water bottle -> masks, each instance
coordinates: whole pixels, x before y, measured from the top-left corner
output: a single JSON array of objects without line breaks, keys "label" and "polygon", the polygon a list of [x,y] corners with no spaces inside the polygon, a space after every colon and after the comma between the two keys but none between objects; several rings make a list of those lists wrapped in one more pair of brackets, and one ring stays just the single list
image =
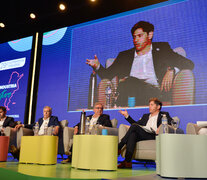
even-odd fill
[{"label": "water bottle", "polygon": [[47,135],[48,125],[48,123],[45,123],[44,126],[44,135]]},{"label": "water bottle", "polygon": [[87,117],[85,127],[85,134],[89,134],[89,129],[90,123],[90,119],[91,118]]},{"label": "water bottle", "polygon": [[39,124],[40,123],[36,122],[34,128],[34,136],[37,136],[39,131]]},{"label": "water bottle", "polygon": [[80,134],[85,134],[85,120],[86,114],[83,110],[83,112],[81,112],[80,125]]},{"label": "water bottle", "polygon": [[163,114],[162,117],[162,123],[163,129],[163,133],[168,133],[168,123],[167,119],[166,114]]},{"label": "water bottle", "polygon": [[112,91],[110,83],[108,83],[106,89],[105,88],[106,102],[106,106],[105,106],[108,110],[111,106],[111,97]]}]

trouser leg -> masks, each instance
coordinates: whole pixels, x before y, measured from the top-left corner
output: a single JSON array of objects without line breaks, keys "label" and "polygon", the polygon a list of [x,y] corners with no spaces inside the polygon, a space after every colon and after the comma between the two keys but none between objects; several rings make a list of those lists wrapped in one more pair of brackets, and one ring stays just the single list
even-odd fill
[{"label": "trouser leg", "polygon": [[122,139],[121,143],[124,144],[125,142],[126,146],[126,152],[125,159],[128,163],[129,162],[132,160],[132,156],[137,142],[142,140],[146,140],[155,139],[155,134],[148,133],[144,130],[139,125],[135,124],[133,124],[130,128],[128,132],[124,138]]},{"label": "trouser leg", "polygon": [[137,140],[137,136],[136,132],[132,132],[129,137],[128,141],[126,145],[126,150],[125,159],[127,162],[131,162],[133,154],[136,144]]},{"label": "trouser leg", "polygon": [[118,149],[120,149],[121,151],[122,148],[127,142],[131,133],[134,131],[136,131],[136,128],[140,128],[138,124],[132,124],[129,129],[125,135],[121,140],[121,141],[118,145]]}]

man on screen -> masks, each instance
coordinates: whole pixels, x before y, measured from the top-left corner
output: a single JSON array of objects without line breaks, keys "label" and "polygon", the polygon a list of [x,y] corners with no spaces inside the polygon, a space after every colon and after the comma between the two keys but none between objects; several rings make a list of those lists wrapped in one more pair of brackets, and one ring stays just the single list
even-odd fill
[{"label": "man on screen", "polygon": [[172,120],[172,118],[170,117],[168,112],[161,112],[162,104],[163,103],[156,98],[151,98],[149,101],[149,112],[151,113],[145,114],[143,115],[141,119],[136,122],[131,118],[126,110],[124,111],[121,110],[119,111],[131,125],[129,129],[125,135],[121,140],[121,141],[118,145],[118,153],[120,154],[123,146],[126,145],[126,149],[125,160],[118,165],[118,168],[132,168],[132,164],[131,162],[134,151],[136,144],[136,142],[143,140],[148,140],[155,139],[156,134],[158,134],[161,123],[162,115],[165,114],[168,120],[168,124],[170,125]]},{"label": "man on screen", "polygon": [[193,62],[180,55],[176,53],[172,50],[167,42],[152,42],[153,35],[154,31],[154,27],[150,22],[140,21],[134,25],[131,30],[131,35],[132,33],[134,47],[133,48],[119,53],[114,62],[111,66],[106,69],[100,63],[97,56],[95,54],[95,59],[87,59],[86,63],[92,67],[97,73],[101,79],[105,78],[110,80],[114,77],[117,76],[119,80],[118,92],[119,94],[117,101],[117,106],[127,106],[128,102],[128,97],[133,97],[136,105],[146,105],[149,98],[153,96],[158,97],[164,101],[168,98],[171,91],[174,74],[183,69],[188,69],[192,70],[194,66]]}]

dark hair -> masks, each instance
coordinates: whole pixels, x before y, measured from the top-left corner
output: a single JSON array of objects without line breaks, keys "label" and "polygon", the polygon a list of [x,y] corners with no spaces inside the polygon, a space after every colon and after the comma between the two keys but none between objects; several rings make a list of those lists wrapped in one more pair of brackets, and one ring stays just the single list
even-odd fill
[{"label": "dark hair", "polygon": [[158,110],[161,110],[162,106],[162,102],[157,98],[154,97],[149,99],[149,104],[151,101],[155,101],[153,102],[157,105],[160,105],[160,109]]},{"label": "dark hair", "polygon": [[135,30],[139,28],[142,28],[145,33],[146,31],[148,35],[150,33],[148,32],[154,31],[154,25],[148,22],[144,21],[140,21],[136,23],[131,29],[131,34],[133,35]]},{"label": "dark hair", "polygon": [[1,108],[5,113],[7,111],[5,107],[4,106],[0,106],[0,110]]}]

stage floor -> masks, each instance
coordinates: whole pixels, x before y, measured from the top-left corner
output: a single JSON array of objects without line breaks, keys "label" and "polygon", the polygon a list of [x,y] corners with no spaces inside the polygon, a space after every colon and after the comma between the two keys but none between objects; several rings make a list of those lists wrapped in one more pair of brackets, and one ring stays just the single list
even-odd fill
[{"label": "stage floor", "polygon": [[[52,178],[59,179],[113,179],[127,179],[125,180],[134,179],[146,180],[154,179],[158,180],[159,179],[166,179],[156,175],[156,167],[154,163],[147,164],[146,167],[142,162],[141,164],[136,162],[133,163],[133,169],[119,169],[116,171],[102,171],[88,170],[84,170],[72,168],[70,163],[66,164],[61,164],[61,159],[58,159],[58,163],[55,165],[48,165],[26,164],[20,164],[9,155],[7,162],[0,162],[0,179],[5,180],[25,180],[48,179]],[[120,157],[119,160],[123,160]]]}]

